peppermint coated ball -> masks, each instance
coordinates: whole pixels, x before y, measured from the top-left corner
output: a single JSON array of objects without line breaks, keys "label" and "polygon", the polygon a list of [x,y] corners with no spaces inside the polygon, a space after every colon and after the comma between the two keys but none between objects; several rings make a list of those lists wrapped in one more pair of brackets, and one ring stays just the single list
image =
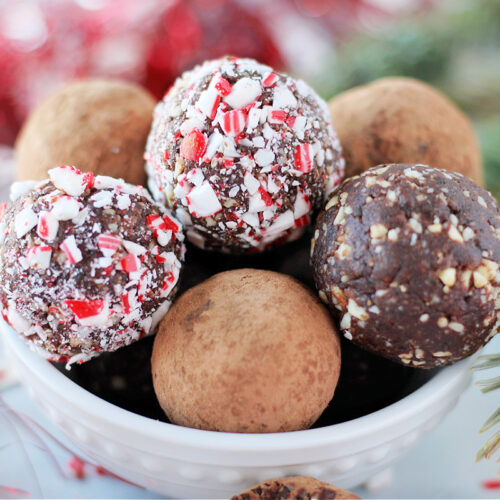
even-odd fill
[{"label": "peppermint coated ball", "polygon": [[152,333],[167,311],[176,292],[184,254],[182,226],[164,207],[154,202],[142,187],[129,185],[122,180],[80,172],[76,167],[65,166],[49,170],[50,180],[41,182],[3,208],[0,223],[0,305],[3,317],[27,341],[31,348],[53,361],[72,363],[86,361],[102,352],[116,350]]},{"label": "peppermint coated ball", "polygon": [[463,175],[420,165],[391,164],[372,168],[361,175],[347,179],[336,192],[318,218],[312,245],[312,260],[315,281],[320,296],[340,318],[340,327],[345,337],[366,349],[398,362],[415,367],[428,368],[450,364],[474,353],[497,333],[499,324],[500,272],[500,212],[493,196]]},{"label": "peppermint coated ball", "polygon": [[199,247],[233,253],[263,250],[271,245],[297,238],[310,221],[311,212],[321,206],[324,199],[342,179],[344,168],[340,145],[331,124],[327,106],[308,85],[250,59],[224,58],[205,63],[182,75],[156,108],[145,155],[151,190],[156,198],[170,206],[186,227],[188,239]]}]

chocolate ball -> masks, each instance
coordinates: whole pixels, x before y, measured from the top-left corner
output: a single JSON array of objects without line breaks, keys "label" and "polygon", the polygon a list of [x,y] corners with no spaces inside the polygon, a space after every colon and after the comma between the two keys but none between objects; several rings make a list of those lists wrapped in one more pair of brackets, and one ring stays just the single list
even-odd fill
[{"label": "chocolate ball", "polygon": [[340,187],[318,218],[312,245],[312,259],[315,280],[320,296],[341,318],[340,326],[344,336],[364,348],[398,362],[415,367],[428,368],[450,364],[474,353],[497,331],[499,314],[500,212],[495,200],[488,192],[460,174],[434,169],[428,166],[391,164],[372,168],[360,176],[347,179]]},{"label": "chocolate ball", "polygon": [[339,95],[330,101],[329,107],[333,123],[339,135],[346,163],[346,176],[358,175],[374,165],[393,163],[422,163],[438,168],[460,172],[482,186],[483,178],[481,156],[477,141],[469,119],[443,94],[427,84],[413,78],[392,77],[377,80],[369,84],[354,88]]},{"label": "chocolate ball", "polygon": [[361,498],[348,491],[310,477],[302,476],[295,476],[268,480],[258,484],[246,491],[232,497],[231,500],[275,500],[279,499],[300,500],[337,500],[358,499]]},{"label": "chocolate ball", "polygon": [[57,165],[78,165],[82,171],[91,171],[97,174],[121,178],[132,184],[145,185],[146,179],[143,156],[144,149],[151,124],[155,102],[148,92],[134,84],[118,80],[91,79],[77,82],[66,86],[40,104],[29,117],[22,130],[16,144],[17,170],[17,180],[42,180],[47,178],[47,171]]},{"label": "chocolate ball", "polygon": [[4,319],[36,350],[51,360],[71,363],[86,361],[104,351],[113,351],[151,333],[167,311],[176,292],[184,251],[181,224],[162,206],[153,202],[144,189],[113,178],[81,172],[74,167],[65,166],[49,170],[50,180],[44,181],[3,209],[0,224],[0,304]]},{"label": "chocolate ball", "polygon": [[218,274],[189,290],[179,298],[162,322],[153,348],[152,363],[153,382],[158,400],[171,422],[188,427],[229,432],[256,433],[279,432],[306,429],[317,420],[333,396],[340,370],[340,344],[331,316],[311,291],[291,277],[268,271],[241,269]]},{"label": "chocolate ball", "polygon": [[208,62],[181,76],[155,110],[153,125],[148,141],[146,156],[151,189],[157,199],[171,207],[186,227],[188,239],[198,247],[236,253],[266,249],[269,245],[296,238],[310,219],[311,212],[322,205],[324,195],[330,193],[343,175],[343,161],[339,142],[331,125],[327,106],[308,85],[250,59],[225,58]]}]

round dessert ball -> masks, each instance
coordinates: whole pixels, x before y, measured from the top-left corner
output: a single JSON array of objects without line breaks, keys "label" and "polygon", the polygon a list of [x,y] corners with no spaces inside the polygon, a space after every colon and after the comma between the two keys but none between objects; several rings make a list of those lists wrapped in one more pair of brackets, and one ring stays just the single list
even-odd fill
[{"label": "round dessert ball", "polygon": [[443,94],[427,84],[413,78],[392,77],[377,80],[369,84],[357,87],[340,94],[328,103],[333,123],[338,133],[346,163],[346,176],[357,175],[376,165],[394,163],[422,163],[438,168],[460,172],[482,186],[483,178],[481,156],[477,141],[469,119]]},{"label": "round dessert ball", "polygon": [[151,124],[155,101],[149,93],[137,85],[118,80],[91,79],[77,82],[66,86],[40,104],[26,121],[16,143],[17,168],[17,180],[43,180],[47,178],[47,172],[55,165],[78,165],[82,171],[91,171],[97,174],[122,178],[132,184],[146,185],[143,155],[144,149]]},{"label": "round dessert ball", "polygon": [[156,198],[171,207],[187,229],[187,238],[199,247],[227,252],[239,253],[264,249],[270,245],[298,237],[304,225],[309,223],[311,211],[321,206],[325,193],[329,194],[342,178],[344,166],[340,146],[331,124],[327,106],[308,85],[250,59],[225,58],[205,63],[182,75],[156,108],[151,132],[148,140],[146,156],[150,187]]},{"label": "round dessert ball", "polygon": [[279,499],[300,500],[344,500],[351,499],[353,500],[361,498],[348,491],[310,477],[302,476],[294,476],[268,480],[258,484],[246,491],[232,497],[231,500],[275,500]]},{"label": "round dessert ball", "polygon": [[3,205],[0,226],[0,305],[4,319],[29,342],[30,347],[54,361],[72,363],[86,361],[104,351],[113,351],[151,333],[167,311],[175,294],[184,253],[182,225],[163,207],[153,201],[142,187],[129,185],[122,180],[80,172],[76,167],[64,166],[49,170],[50,180],[43,181],[7,206]]},{"label": "round dessert ball", "polygon": [[462,175],[421,165],[392,164],[373,168],[359,176],[347,179],[340,187],[318,218],[312,245],[312,259],[315,281],[321,298],[340,314],[343,335],[364,348],[398,362],[415,367],[428,368],[450,364],[474,353],[497,331],[499,314],[500,212],[493,196]]},{"label": "round dessert ball", "polygon": [[290,276],[253,269],[239,269],[218,274],[184,293],[176,302],[160,325],[153,349],[152,360],[153,383],[158,400],[171,422],[184,426],[217,431],[252,433],[282,432],[308,428],[317,420],[333,396],[340,370],[340,344],[332,318],[312,292]]}]

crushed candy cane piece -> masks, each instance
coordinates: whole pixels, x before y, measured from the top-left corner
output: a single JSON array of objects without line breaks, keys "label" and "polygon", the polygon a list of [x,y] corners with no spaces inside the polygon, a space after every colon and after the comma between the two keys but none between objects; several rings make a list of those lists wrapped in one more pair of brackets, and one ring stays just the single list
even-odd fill
[{"label": "crushed candy cane piece", "polygon": [[93,186],[94,182],[94,176],[92,172],[83,173],[74,166],[61,166],[49,170],[49,177],[54,186],[71,196],[77,197],[82,195],[85,191]]},{"label": "crushed candy cane piece", "polygon": [[108,324],[109,308],[106,300],[100,299],[94,300],[66,300],[64,301],[66,305],[74,314],[81,325],[86,326],[105,326]]},{"label": "crushed candy cane piece", "polygon": [[75,236],[71,235],[64,240],[60,245],[61,250],[64,252],[70,264],[73,265],[81,261],[82,261],[83,257],[81,252],[76,243]]},{"label": "crushed candy cane piece", "polygon": [[15,218],[14,225],[17,238],[21,238],[34,228],[38,222],[38,218],[37,214],[33,210],[32,205],[28,205],[17,214]]},{"label": "crushed candy cane piece", "polygon": [[223,129],[226,134],[234,137],[238,136],[244,129],[246,125],[247,115],[245,111],[241,109],[236,109],[223,114],[221,118],[221,125]]},{"label": "crushed candy cane piece", "polygon": [[296,170],[305,173],[307,173],[311,171],[313,163],[312,157],[313,153],[311,144],[305,143],[297,146],[295,150],[295,166]]},{"label": "crushed candy cane piece", "polygon": [[257,99],[262,94],[262,89],[259,81],[246,77],[242,77],[232,87],[231,91],[224,99],[225,102],[234,109],[243,108]]},{"label": "crushed candy cane piece", "polygon": [[268,72],[264,77],[262,81],[262,85],[265,87],[271,87],[276,84],[277,80],[278,82],[279,77],[276,73],[272,72]]},{"label": "crushed candy cane piece", "polygon": [[221,98],[218,92],[214,89],[209,88],[200,94],[199,99],[197,103],[197,108],[212,120],[215,118],[217,111]]},{"label": "crushed candy cane piece", "polygon": [[131,253],[121,259],[120,264],[120,269],[128,273],[132,273],[137,271],[139,270],[141,266],[141,262],[137,255]]},{"label": "crushed candy cane piece", "polygon": [[207,139],[205,135],[195,128],[182,140],[180,148],[181,154],[183,157],[189,160],[196,161],[200,160],[203,156],[207,148]]},{"label": "crushed candy cane piece", "polygon": [[81,205],[76,199],[70,196],[65,195],[61,196],[58,196],[53,204],[50,212],[57,220],[64,221],[72,219],[76,217],[80,211]]},{"label": "crushed candy cane piece", "polygon": [[117,250],[121,247],[121,239],[111,234],[100,234],[97,239],[97,246],[105,256],[110,257],[115,254]]},{"label": "crushed candy cane piece", "polygon": [[39,218],[37,228],[37,233],[39,237],[45,240],[50,242],[55,240],[58,233],[59,226],[59,222],[55,216],[50,212],[43,211],[39,213]]},{"label": "crushed candy cane piece", "polygon": [[225,97],[231,93],[232,87],[231,83],[227,80],[221,76],[220,75],[215,84],[215,88],[221,96]]},{"label": "crushed candy cane piece", "polygon": [[48,269],[51,260],[52,250],[51,246],[43,246],[41,245],[32,247],[28,250],[27,257],[28,262],[31,267],[35,267],[43,270]]},{"label": "crushed candy cane piece", "polygon": [[208,181],[205,181],[202,185],[194,188],[191,191],[185,198],[188,206],[189,212],[196,217],[207,217],[213,215],[223,209],[215,192]]}]

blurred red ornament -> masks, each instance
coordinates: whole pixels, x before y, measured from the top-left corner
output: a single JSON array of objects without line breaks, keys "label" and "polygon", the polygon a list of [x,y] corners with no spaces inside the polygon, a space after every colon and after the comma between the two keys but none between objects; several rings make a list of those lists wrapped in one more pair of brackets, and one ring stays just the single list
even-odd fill
[{"label": "blurred red ornament", "polygon": [[161,97],[167,88],[180,73],[205,60],[216,58],[227,54],[243,57],[250,57],[277,68],[282,68],[284,64],[282,56],[262,19],[262,13],[251,14],[249,10],[230,0],[185,0],[178,2],[164,14],[155,39],[148,53],[146,85],[157,97]]},{"label": "blurred red ornament", "polygon": [[0,143],[12,144],[23,120],[34,106],[64,83],[73,79],[91,76],[107,76],[124,78],[141,83],[159,98],[179,74],[205,59],[218,57],[229,53],[241,56],[248,56],[277,67],[283,66],[283,60],[270,34],[261,22],[260,16],[230,0],[175,0],[160,2],[153,0],[124,0],[117,2],[110,0],[4,0],[0,6]]}]

